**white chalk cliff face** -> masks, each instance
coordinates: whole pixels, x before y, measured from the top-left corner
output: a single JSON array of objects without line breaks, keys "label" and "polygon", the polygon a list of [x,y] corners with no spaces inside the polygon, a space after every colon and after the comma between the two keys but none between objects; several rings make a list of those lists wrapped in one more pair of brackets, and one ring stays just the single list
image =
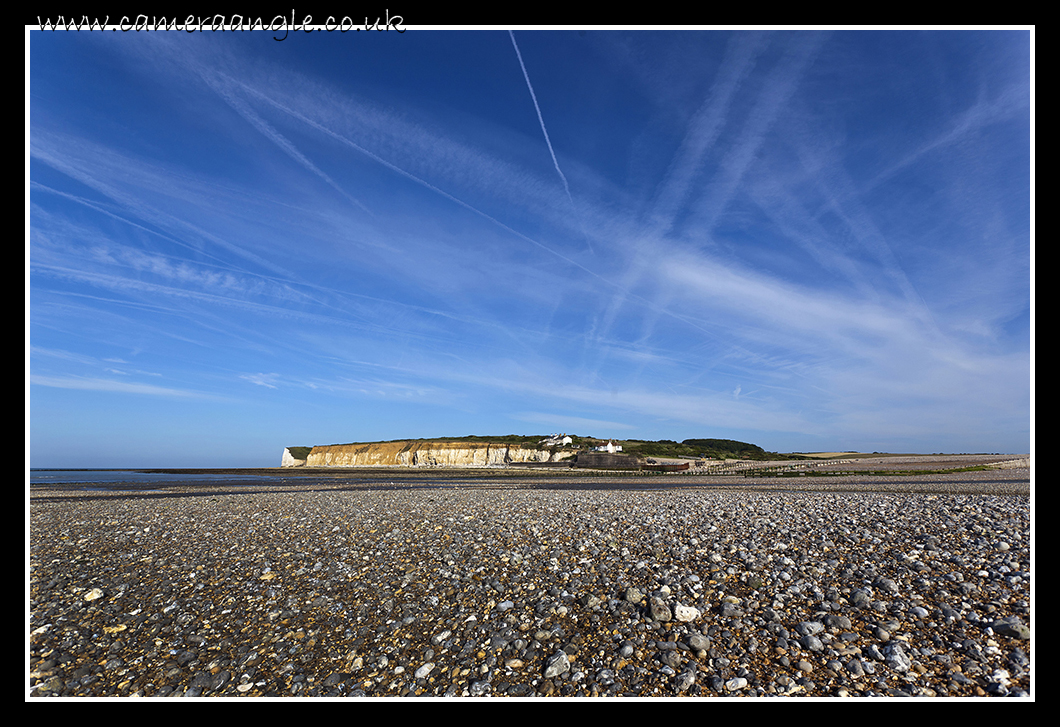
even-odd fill
[{"label": "white chalk cliff face", "polygon": [[308,466],[370,467],[387,466],[426,467],[476,467],[503,466],[509,463],[558,461],[573,456],[573,452],[561,451],[554,454],[549,450],[498,443],[466,442],[400,441],[393,442],[314,446],[305,461],[295,460],[286,449],[281,466],[298,466],[300,462]]},{"label": "white chalk cliff face", "polygon": [[281,467],[287,467],[304,466],[307,460],[295,458],[291,453],[289,448],[285,448],[282,456]]}]

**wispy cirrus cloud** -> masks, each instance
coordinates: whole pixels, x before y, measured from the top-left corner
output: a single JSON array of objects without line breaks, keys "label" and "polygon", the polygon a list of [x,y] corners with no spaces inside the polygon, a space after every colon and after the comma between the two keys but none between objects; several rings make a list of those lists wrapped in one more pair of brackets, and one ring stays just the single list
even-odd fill
[{"label": "wispy cirrus cloud", "polygon": [[279,375],[275,373],[255,373],[251,374],[242,374],[238,377],[253,384],[267,388],[274,389],[278,388]]},{"label": "wispy cirrus cloud", "polygon": [[31,374],[29,380],[32,385],[63,389],[70,389],[163,397],[200,399],[215,398],[214,395],[191,390],[173,388],[141,383],[84,377],[68,376],[47,376]]}]

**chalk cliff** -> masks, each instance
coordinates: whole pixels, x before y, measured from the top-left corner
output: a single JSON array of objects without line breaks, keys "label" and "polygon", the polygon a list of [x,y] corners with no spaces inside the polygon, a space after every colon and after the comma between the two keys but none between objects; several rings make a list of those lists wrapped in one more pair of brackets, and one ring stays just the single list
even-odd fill
[{"label": "chalk cliff", "polygon": [[293,458],[286,449],[281,463],[283,467],[304,465],[308,466],[369,467],[377,466],[436,467],[477,467],[502,466],[513,463],[558,461],[573,456],[573,451],[556,451],[503,443],[424,441],[398,441],[394,442],[360,443],[314,446],[304,461]]},{"label": "chalk cliff", "polygon": [[[305,457],[298,457],[292,452],[292,448],[285,448],[281,460],[281,467],[288,467],[303,466],[307,463]],[[295,448],[298,449],[306,449],[304,448]]]}]

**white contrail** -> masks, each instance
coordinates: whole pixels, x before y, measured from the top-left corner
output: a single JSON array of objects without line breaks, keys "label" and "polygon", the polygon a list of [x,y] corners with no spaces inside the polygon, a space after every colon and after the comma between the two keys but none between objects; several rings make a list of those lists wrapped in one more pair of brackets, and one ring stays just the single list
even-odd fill
[{"label": "white contrail", "polygon": [[711,152],[728,120],[733,100],[756,64],[758,57],[769,44],[769,39],[764,33],[755,33],[735,36],[729,41],[722,64],[710,91],[693,117],[679,149],[674,156],[656,194],[652,214],[652,220],[655,234],[664,234],[674,226],[678,213],[690,194],[696,177],[702,173],[707,155]]},{"label": "white contrail", "polygon": [[[389,161],[298,111],[281,103],[252,87],[219,72],[225,80],[239,85],[242,89],[276,108],[301,121],[345,145],[358,151],[398,174],[446,198],[529,243],[536,246],[612,288],[652,310],[682,322],[720,341],[720,335],[698,323],[688,315],[673,312],[605,277],[595,270],[585,266],[546,244],[518,231],[494,217]],[[730,344],[744,353],[751,355],[740,347]]]},{"label": "white contrail", "polygon": [[228,79],[224,73],[210,73],[202,72],[202,77],[206,84],[247,121],[283,150],[293,159],[324,181],[341,195],[370,216],[375,217],[374,212],[350,194],[311,161],[291,142],[262,118],[247,104],[223,84],[217,82],[217,78]]},{"label": "white contrail", "polygon": [[527,85],[536,110],[546,143],[550,152],[555,168],[563,183],[567,195],[573,207],[573,201],[567,180],[560,167],[549,138],[538,103],[524,63],[515,39],[513,31],[508,30]]}]

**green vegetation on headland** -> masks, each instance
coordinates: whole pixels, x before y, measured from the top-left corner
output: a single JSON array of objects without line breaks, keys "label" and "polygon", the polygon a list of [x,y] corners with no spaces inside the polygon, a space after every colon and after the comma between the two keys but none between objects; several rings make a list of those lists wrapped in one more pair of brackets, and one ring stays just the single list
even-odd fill
[{"label": "green vegetation on headland", "polygon": [[794,457],[766,451],[754,444],[726,439],[687,439],[679,443],[672,440],[647,441],[643,440],[626,440],[621,442],[612,440],[615,444],[622,444],[624,453],[648,457],[698,458],[762,460],[786,460]]}]

